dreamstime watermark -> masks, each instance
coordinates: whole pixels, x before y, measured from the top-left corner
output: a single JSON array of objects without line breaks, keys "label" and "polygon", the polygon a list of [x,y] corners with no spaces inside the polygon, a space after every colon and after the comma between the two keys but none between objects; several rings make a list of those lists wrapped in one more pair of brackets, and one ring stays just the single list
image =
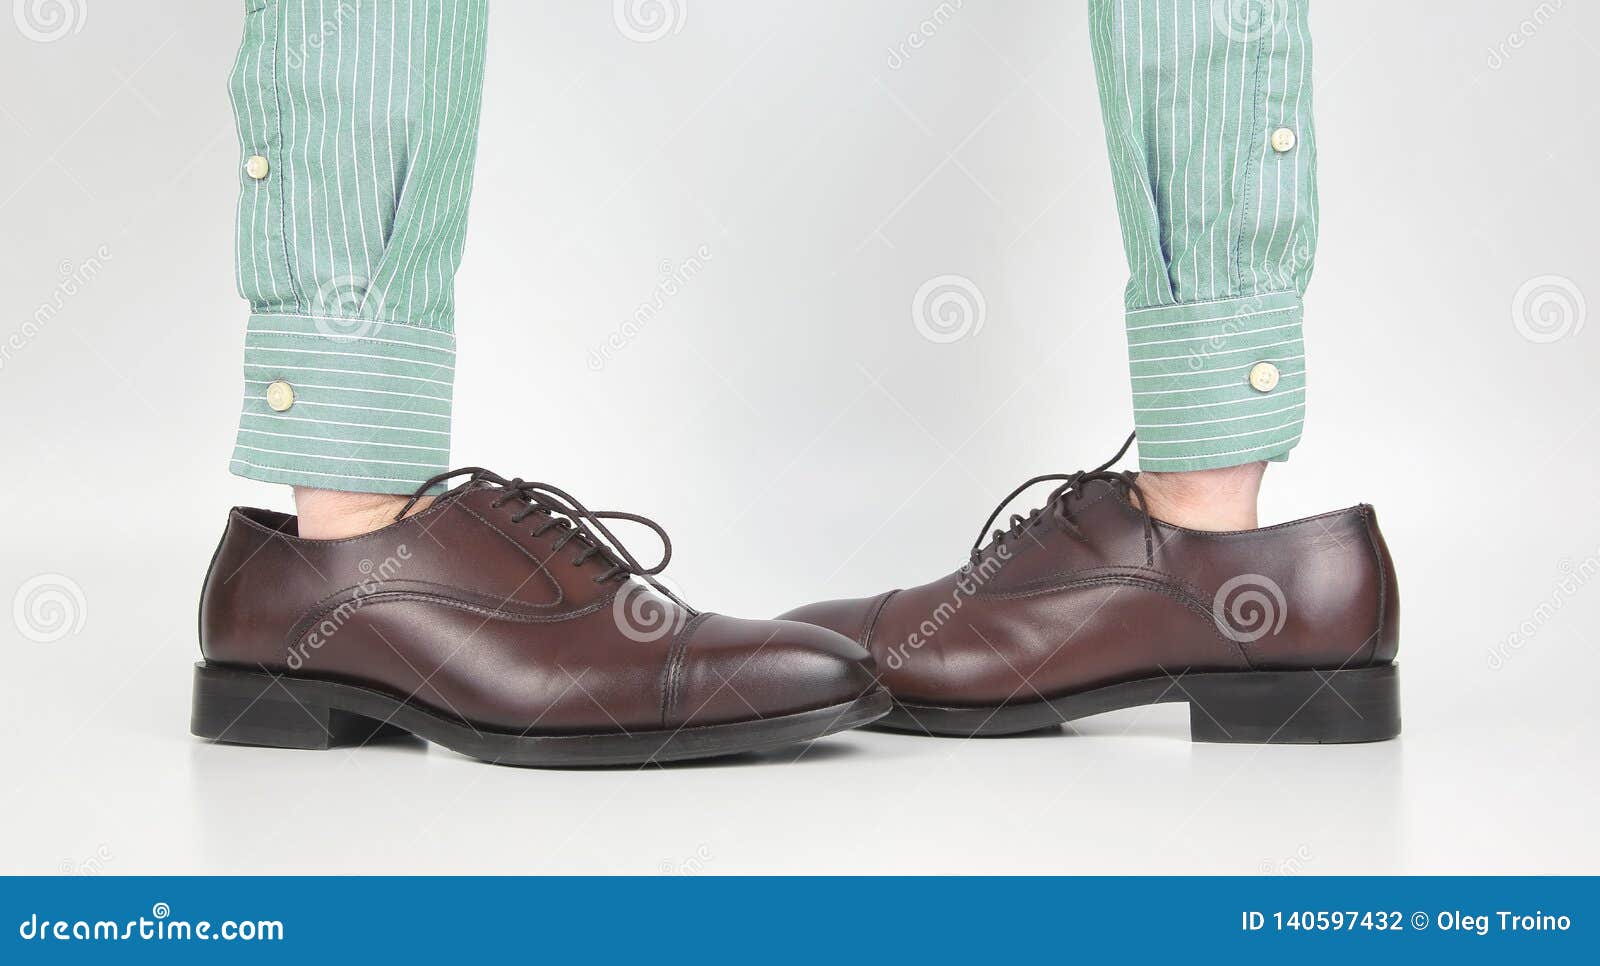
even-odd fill
[{"label": "dreamstime watermark", "polygon": [[[625,638],[636,643],[651,643],[675,634],[683,628],[690,618],[689,611],[662,595],[640,580],[630,579],[614,596],[612,604],[613,621]],[[680,589],[669,579],[657,576],[656,580],[681,599]]]},{"label": "dreamstime watermark", "polygon": [[708,245],[701,244],[693,254],[674,265],[669,261],[662,261],[656,283],[649,297],[638,304],[632,315],[606,336],[602,344],[589,350],[586,361],[589,370],[599,372],[619,352],[626,348],[639,337],[663,310],[668,302],[684,291],[689,282],[701,273],[713,256]]},{"label": "dreamstime watermark", "polygon": [[[1259,347],[1248,345],[1229,347],[1235,338],[1263,331],[1258,326],[1274,329],[1296,324],[1296,312],[1288,308],[1268,309],[1269,300],[1295,288],[1295,279],[1303,270],[1308,273],[1314,260],[1314,235],[1307,231],[1289,239],[1289,245],[1282,260],[1259,273],[1265,280],[1257,294],[1238,299],[1233,316],[1221,322],[1219,330],[1211,335],[1186,338],[1179,341],[1199,343],[1185,348],[1186,364],[1191,372],[1205,371],[1212,357]],[[1262,324],[1259,319],[1270,314],[1271,320]]]},{"label": "dreamstime watermark", "polygon": [[23,637],[35,643],[48,644],[58,642],[81,631],[87,621],[87,602],[82,588],[70,577],[55,572],[38,575],[24,582],[14,594],[12,611],[14,624]]},{"label": "dreamstime watermark", "polygon": [[319,285],[313,297],[314,328],[323,335],[338,340],[356,340],[370,335],[378,324],[374,319],[360,317],[368,294],[369,279],[358,275],[341,275],[328,279]]},{"label": "dreamstime watermark", "polygon": [[1519,287],[1512,300],[1511,311],[1513,325],[1521,336],[1529,342],[1546,344],[1579,334],[1586,320],[1587,308],[1583,293],[1570,278],[1554,274],[1531,277]]},{"label": "dreamstime watermark", "polygon": [[1546,0],[1537,5],[1503,40],[1487,48],[1487,65],[1490,70],[1499,70],[1521,49],[1536,36],[1555,14],[1565,7],[1565,0]]},{"label": "dreamstime watermark", "polygon": [[1230,578],[1218,590],[1213,598],[1212,614],[1219,631],[1235,643],[1248,644],[1281,631],[1287,619],[1287,603],[1283,590],[1274,580],[1261,574],[1247,573]]},{"label": "dreamstime watermark", "polygon": [[377,563],[368,558],[362,559],[356,567],[362,576],[350,597],[340,603],[309,629],[296,644],[291,645],[287,653],[286,663],[291,670],[300,670],[310,660],[312,653],[323,647],[362,608],[369,598],[383,590],[384,583],[395,578],[412,556],[407,545],[400,544],[392,555]]},{"label": "dreamstime watermark", "polygon": [[705,871],[713,857],[711,850],[706,844],[700,844],[690,856],[680,859],[663,858],[659,864],[659,870],[662,875],[688,876],[697,875]]},{"label": "dreamstime watermark", "polygon": [[678,33],[683,29],[687,15],[686,0],[613,0],[614,19],[618,30],[626,38],[637,43],[650,43]]},{"label": "dreamstime watermark", "polygon": [[1287,876],[1296,875],[1303,872],[1312,859],[1312,852],[1308,845],[1300,845],[1292,855],[1282,859],[1262,858],[1259,868],[1261,874]]},{"label": "dreamstime watermark", "polygon": [[892,70],[898,70],[908,63],[915,51],[922,49],[964,6],[964,0],[946,0],[933,8],[926,17],[917,24],[916,28],[897,44],[888,48],[887,66]]},{"label": "dreamstime watermark", "polygon": [[1212,0],[1212,17],[1215,28],[1233,42],[1248,43],[1270,34],[1278,24],[1287,18],[1287,0]]},{"label": "dreamstime watermark", "polygon": [[29,40],[39,43],[49,43],[83,31],[87,16],[87,0],[13,0],[14,21],[21,34]]},{"label": "dreamstime watermark", "polygon": [[87,857],[83,859],[66,858],[61,861],[60,870],[61,875],[92,876],[99,875],[103,873],[113,857],[110,847],[102,843]]},{"label": "dreamstime watermark", "polygon": [[284,55],[287,66],[295,70],[300,70],[305,66],[309,53],[318,52],[320,60],[322,50],[339,32],[343,28],[346,18],[355,16],[357,12],[356,5],[347,0],[341,0],[335,6],[331,16],[324,15],[317,26],[303,32],[304,40],[296,47],[290,47]]},{"label": "dreamstime watermark", "polygon": [[0,370],[50,326],[60,314],[69,301],[84,291],[96,280],[112,257],[111,249],[104,244],[96,249],[95,254],[79,262],[63,261],[60,266],[60,277],[48,298],[37,306],[33,314],[0,344]]},{"label": "dreamstime watermark", "polygon": [[1565,606],[1572,599],[1600,573],[1600,548],[1576,563],[1569,558],[1559,563],[1561,574],[1549,592],[1512,633],[1489,649],[1487,662],[1492,670],[1499,670],[1532,641]]},{"label": "dreamstime watermark", "polygon": [[918,288],[912,300],[911,313],[913,324],[922,337],[937,344],[953,343],[975,335],[980,331],[986,319],[987,310],[986,301],[979,287],[969,278],[956,274],[945,274],[929,279]]},{"label": "dreamstime watermark", "polygon": [[959,572],[954,589],[948,600],[943,600],[909,633],[904,641],[888,646],[884,663],[891,669],[897,670],[905,666],[911,655],[933,639],[939,632],[985,584],[991,581],[1012,558],[1010,548],[1004,543],[997,543],[992,554],[983,556],[976,565],[970,565]]}]

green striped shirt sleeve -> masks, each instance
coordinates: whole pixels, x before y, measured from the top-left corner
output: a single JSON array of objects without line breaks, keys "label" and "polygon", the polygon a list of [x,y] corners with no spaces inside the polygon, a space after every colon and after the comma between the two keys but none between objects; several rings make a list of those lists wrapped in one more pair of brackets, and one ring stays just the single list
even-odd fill
[{"label": "green striped shirt sleeve", "polygon": [[396,493],[409,491],[448,465],[454,360],[453,280],[462,250],[473,174],[484,64],[487,0],[247,0],[245,32],[228,86],[239,132],[240,192],[237,216],[237,285],[252,309],[245,340],[244,401],[231,471],[253,479],[341,490]]},{"label": "green striped shirt sleeve", "polygon": [[1141,469],[1184,472],[1285,457],[1301,438],[1306,388],[1302,298],[1311,273],[1317,228],[1308,0],[1090,0],[1092,46],[1115,193],[1130,274],[1125,294],[1131,380]]}]

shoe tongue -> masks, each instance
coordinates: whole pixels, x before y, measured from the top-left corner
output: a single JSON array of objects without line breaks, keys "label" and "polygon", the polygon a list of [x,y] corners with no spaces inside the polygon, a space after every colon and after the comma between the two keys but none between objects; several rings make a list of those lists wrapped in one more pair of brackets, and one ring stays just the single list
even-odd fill
[{"label": "shoe tongue", "polygon": [[1119,489],[1109,481],[1102,479],[1094,479],[1082,483],[1078,488],[1083,495],[1079,499],[1095,500],[1114,493]]}]

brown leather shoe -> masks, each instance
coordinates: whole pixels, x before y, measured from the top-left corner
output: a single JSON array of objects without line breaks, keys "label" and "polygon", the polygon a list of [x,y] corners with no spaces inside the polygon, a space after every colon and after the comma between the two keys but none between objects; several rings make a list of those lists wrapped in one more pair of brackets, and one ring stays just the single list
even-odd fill
[{"label": "brown leather shoe", "polygon": [[[260,509],[234,508],[205,582],[200,615],[202,662],[196,667],[192,732],[224,742],[295,748],[326,748],[401,729],[469,756],[504,764],[536,766],[609,765],[719,756],[806,741],[872,721],[890,709],[865,650],[845,637],[802,622],[740,620],[691,609],[653,578],[670,560],[670,544],[658,524],[631,514],[591,510],[558,489],[472,469],[431,480],[418,494],[465,472],[472,477],[424,510],[371,534],[344,540],[302,540],[293,517]],[[643,568],[606,527],[606,519],[627,519],[653,528],[665,547],[661,564]]]},{"label": "brown leather shoe", "polygon": [[1193,740],[1254,742],[1350,742],[1392,739],[1400,730],[1396,653],[1399,602],[1393,565],[1370,506],[1364,505],[1280,525],[1242,532],[1199,532],[1166,524],[1143,513],[1136,473],[1107,471],[1121,455],[1093,471],[1036,478],[1006,498],[984,529],[1030,484],[1063,480],[1043,506],[975,545],[967,566],[930,584],[868,598],[814,603],[783,615],[846,634],[870,649],[897,704],[879,726],[932,735],[994,735],[1035,730],[1106,711],[1161,702],[1188,701]]}]

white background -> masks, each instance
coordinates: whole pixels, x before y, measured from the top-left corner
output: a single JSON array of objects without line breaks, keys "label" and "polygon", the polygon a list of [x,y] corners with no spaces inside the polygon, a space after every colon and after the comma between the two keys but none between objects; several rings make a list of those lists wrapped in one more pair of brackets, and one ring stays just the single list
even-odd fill
[{"label": "white background", "polygon": [[[37,577],[82,590],[62,638],[37,644],[0,619],[0,872],[671,872],[820,871],[1597,872],[1595,731],[1600,534],[1594,507],[1600,410],[1595,387],[1600,304],[1595,176],[1600,14],[1578,2],[1324,2],[1313,12],[1324,234],[1306,322],[1312,384],[1306,441],[1267,477],[1266,522],[1372,501],[1392,543],[1402,583],[1405,736],[1385,745],[1318,748],[1190,745],[1182,705],[1105,716],[1048,737],[954,742],[855,732],[775,755],[695,767],[570,773],[494,768],[414,743],[316,753],[207,746],[186,734],[197,590],[228,505],[287,506],[287,491],[228,476],[245,314],[231,272],[237,148],[224,86],[242,25],[239,3],[65,1],[73,29],[44,44],[0,18],[0,335],[9,338],[103,245],[102,272],[0,366],[0,605]],[[677,31],[647,44],[625,38],[607,2],[495,4],[476,202],[460,285],[456,460],[565,486],[590,503],[654,515],[678,541],[671,577],[702,607],[750,615],[927,580],[957,565],[992,502],[1027,475],[1092,466],[1118,445],[1131,423],[1119,305],[1124,272],[1081,3],[969,1],[896,68],[888,53],[932,14],[934,2],[679,2]],[[912,293],[943,273],[971,278],[988,306],[982,329],[953,345],[931,344],[912,325]],[[707,268],[599,372],[585,360],[654,290],[662,267],[708,248]],[[1512,304],[1525,282],[1548,274],[1566,306],[1543,343],[1519,333]]]}]

